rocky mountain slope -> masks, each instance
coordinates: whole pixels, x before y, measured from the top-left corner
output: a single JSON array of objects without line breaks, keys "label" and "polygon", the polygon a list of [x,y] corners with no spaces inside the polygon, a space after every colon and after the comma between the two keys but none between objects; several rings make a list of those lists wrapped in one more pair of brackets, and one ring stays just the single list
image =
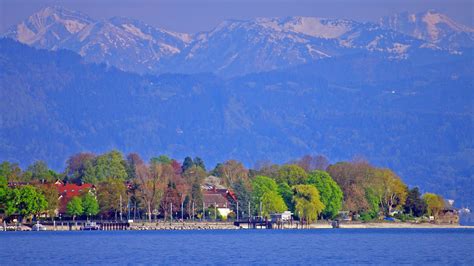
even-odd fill
[{"label": "rocky mountain slope", "polygon": [[379,23],[363,23],[350,20],[307,17],[265,18],[242,21],[236,20],[224,21],[212,30],[192,35],[173,32],[151,26],[137,20],[125,18],[114,18],[96,21],[83,14],[58,7],[47,7],[7,31],[4,36],[38,48],[71,50],[83,56],[88,62],[103,63],[131,72],[152,74],[169,73],[190,73],[209,72],[225,76],[234,76],[250,73],[280,69],[318,61],[323,59],[358,53],[381,53],[389,60],[403,60],[421,53],[426,54],[431,52],[462,53],[474,46],[473,29],[456,22],[442,14],[431,11],[425,13],[413,14],[404,13],[381,19]]}]

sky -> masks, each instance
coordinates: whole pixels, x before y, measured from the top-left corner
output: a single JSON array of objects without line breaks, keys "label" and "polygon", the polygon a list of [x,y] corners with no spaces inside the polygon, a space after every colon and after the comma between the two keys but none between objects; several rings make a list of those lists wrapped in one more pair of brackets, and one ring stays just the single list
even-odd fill
[{"label": "sky", "polygon": [[19,0],[0,0],[0,31],[4,31],[10,26],[18,23],[36,11],[48,5],[57,5],[74,10],[80,11],[87,14],[93,18],[98,19],[120,16],[135,18],[155,26],[175,31],[192,33],[209,30],[225,19],[248,19],[258,17],[306,16],[313,16],[331,18],[344,18],[362,21],[376,21],[378,18],[400,12],[420,12],[433,9],[446,14],[457,21],[470,26],[474,26],[474,0],[272,0],[155,0]]}]

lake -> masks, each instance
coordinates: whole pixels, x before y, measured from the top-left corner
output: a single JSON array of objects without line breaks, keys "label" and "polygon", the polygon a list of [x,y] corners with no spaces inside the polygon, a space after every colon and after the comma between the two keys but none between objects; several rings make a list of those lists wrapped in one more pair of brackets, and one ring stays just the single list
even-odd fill
[{"label": "lake", "polygon": [[41,265],[54,264],[175,264],[275,264],[296,265],[319,264],[451,264],[474,265],[474,230],[467,229],[320,229],[318,230],[247,230],[183,231],[126,231],[52,232],[0,232],[0,265],[23,264],[36,264]]}]

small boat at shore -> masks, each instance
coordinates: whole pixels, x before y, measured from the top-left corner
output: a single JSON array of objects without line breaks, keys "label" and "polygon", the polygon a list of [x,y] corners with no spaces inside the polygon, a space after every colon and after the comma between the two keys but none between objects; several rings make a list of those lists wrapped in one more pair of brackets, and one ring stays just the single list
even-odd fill
[{"label": "small boat at shore", "polygon": [[95,230],[100,230],[100,225],[99,225],[95,222],[86,222],[82,227],[81,225],[80,230],[90,230],[88,231]]},{"label": "small boat at shore", "polygon": [[47,231],[47,228],[43,225],[39,223],[37,223],[35,224],[31,227],[32,232],[33,231]]}]

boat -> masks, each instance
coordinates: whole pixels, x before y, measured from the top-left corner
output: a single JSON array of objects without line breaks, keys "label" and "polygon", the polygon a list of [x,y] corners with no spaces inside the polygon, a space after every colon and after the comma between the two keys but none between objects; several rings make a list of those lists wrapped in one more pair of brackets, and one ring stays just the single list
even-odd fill
[{"label": "boat", "polygon": [[100,225],[99,225],[95,222],[87,222],[82,226],[81,225],[80,230],[100,230]]},{"label": "boat", "polygon": [[47,228],[43,225],[39,223],[37,223],[33,225],[31,229],[33,231],[47,231]]}]

